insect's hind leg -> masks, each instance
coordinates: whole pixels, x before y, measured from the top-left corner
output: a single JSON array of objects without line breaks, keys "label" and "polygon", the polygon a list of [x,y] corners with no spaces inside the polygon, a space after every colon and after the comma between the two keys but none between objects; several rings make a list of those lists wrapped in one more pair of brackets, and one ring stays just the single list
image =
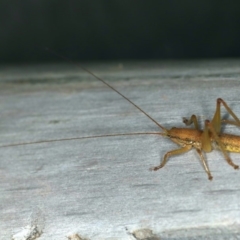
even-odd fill
[{"label": "insect's hind leg", "polygon": [[186,146],[179,149],[174,150],[167,152],[164,156],[163,160],[160,164],[160,165],[150,168],[150,170],[155,171],[159,170],[160,168],[164,167],[165,163],[166,164],[169,157],[175,155],[182,154],[188,151],[192,148],[192,145],[186,145]]},{"label": "insect's hind leg", "polygon": [[[220,98],[217,99],[216,111],[213,118],[211,122],[217,134],[220,133],[221,127],[221,123],[225,121],[227,123],[233,124],[239,126],[240,126],[240,121],[239,119],[234,113],[224,100]],[[233,117],[236,122],[229,120],[221,120],[221,112],[220,110],[221,104],[223,105],[229,114]]]},{"label": "insect's hind leg", "polygon": [[231,159],[228,155],[226,149],[225,151],[224,146],[215,129],[212,123],[208,120],[206,120],[205,123],[205,129],[208,129],[212,134],[213,139],[214,139],[220,148],[220,149],[229,165],[231,165],[235,169],[239,169],[239,166],[233,163]]},{"label": "insect's hind leg", "polygon": [[212,180],[213,177],[212,176],[206,161],[205,157],[203,155],[202,151],[200,149],[196,149],[196,150],[199,155],[204,167],[204,169],[208,175],[208,179],[211,180]]},{"label": "insect's hind leg", "polygon": [[186,123],[184,124],[188,126],[191,125],[193,123],[196,129],[199,130],[198,120],[197,119],[196,115],[192,115],[190,119],[188,119],[184,117],[183,118],[183,123]]},{"label": "insect's hind leg", "polygon": [[230,124],[240,127],[240,124],[238,122],[226,119],[222,119],[221,122],[225,124]]}]

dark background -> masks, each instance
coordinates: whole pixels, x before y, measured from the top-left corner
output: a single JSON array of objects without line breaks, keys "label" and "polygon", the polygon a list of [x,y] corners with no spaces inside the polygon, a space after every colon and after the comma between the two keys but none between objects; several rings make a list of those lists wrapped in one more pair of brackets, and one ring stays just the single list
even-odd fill
[{"label": "dark background", "polygon": [[203,0],[199,1],[189,0],[112,0],[65,0],[0,0],[0,63],[22,63],[56,61],[56,57],[43,49],[47,47],[69,57],[74,60],[88,61],[95,60],[112,60],[166,59],[179,59],[240,57],[240,1]]}]

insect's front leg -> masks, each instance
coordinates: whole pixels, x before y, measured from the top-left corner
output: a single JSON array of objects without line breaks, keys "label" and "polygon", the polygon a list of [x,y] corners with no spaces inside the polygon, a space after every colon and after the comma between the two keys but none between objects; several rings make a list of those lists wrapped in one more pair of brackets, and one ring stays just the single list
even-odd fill
[{"label": "insect's front leg", "polygon": [[162,162],[158,166],[150,168],[150,170],[155,171],[156,171],[161,168],[164,167],[165,163],[166,164],[169,157],[175,155],[182,154],[188,151],[192,148],[192,145],[187,145],[183,147],[182,148],[170,151],[165,154]]},{"label": "insect's front leg", "polygon": [[186,123],[184,124],[188,126],[191,125],[193,122],[195,127],[198,131],[199,129],[198,121],[196,115],[192,115],[190,119],[188,119],[184,117],[183,118],[183,123]]}]

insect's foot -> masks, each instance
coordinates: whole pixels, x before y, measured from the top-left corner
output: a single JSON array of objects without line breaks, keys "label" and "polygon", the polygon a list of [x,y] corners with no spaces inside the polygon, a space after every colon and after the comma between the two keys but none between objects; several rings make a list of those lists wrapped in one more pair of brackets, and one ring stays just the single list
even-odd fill
[{"label": "insect's foot", "polygon": [[210,181],[214,178],[210,175],[209,174],[208,178]]},{"label": "insect's foot", "polygon": [[160,169],[162,167],[158,166],[157,167],[153,167],[148,170],[152,171],[156,171]]},{"label": "insect's foot", "polygon": [[182,119],[184,124],[188,125],[189,121],[187,118],[183,117]]},{"label": "insect's foot", "polygon": [[234,169],[239,169],[239,166],[238,165],[234,165]]}]

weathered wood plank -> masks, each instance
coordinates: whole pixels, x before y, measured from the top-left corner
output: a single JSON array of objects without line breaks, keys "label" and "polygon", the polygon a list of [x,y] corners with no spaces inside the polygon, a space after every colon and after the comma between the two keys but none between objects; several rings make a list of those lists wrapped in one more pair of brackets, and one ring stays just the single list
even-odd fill
[{"label": "weathered wood plank", "polygon": [[[0,218],[1,239],[8,239],[32,222],[29,218],[33,213],[32,220],[44,230],[40,239],[62,239],[75,233],[92,240],[107,239],[135,239],[129,233],[141,229],[149,229],[161,239],[189,239],[207,234],[210,239],[239,235],[240,209],[239,201],[240,197],[239,184],[240,172],[232,169],[219,152],[213,152],[207,155],[208,162],[214,178],[212,182],[208,181],[197,155],[194,151],[172,158],[164,168],[157,172],[149,172],[149,168],[158,164],[164,153],[177,147],[173,142],[160,136],[124,136],[46,143],[0,148],[1,155],[0,164]],[[69,65],[50,65],[13,68],[0,68],[0,146],[14,143],[118,133],[161,131],[158,127],[123,99],[87,74]],[[110,64],[99,64],[88,67],[100,75],[167,128],[184,126],[181,118],[196,114],[202,120],[213,117],[217,97],[224,98],[236,114],[240,116],[239,82],[240,74],[240,61],[204,61],[191,63],[163,62]],[[232,126],[224,129],[229,132],[240,133],[236,127]],[[239,154],[231,154],[234,161],[239,164]]]}]

